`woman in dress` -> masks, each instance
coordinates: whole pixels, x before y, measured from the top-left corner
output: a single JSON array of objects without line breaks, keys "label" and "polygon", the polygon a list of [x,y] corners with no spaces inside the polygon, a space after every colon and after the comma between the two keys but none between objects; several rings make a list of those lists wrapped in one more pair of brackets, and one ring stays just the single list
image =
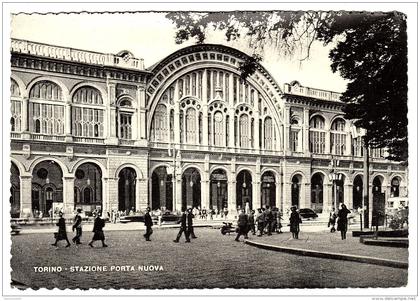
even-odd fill
[{"label": "woman in dress", "polygon": [[337,230],[339,230],[341,232],[341,236],[342,240],[346,239],[346,234],[348,226],[348,220],[347,215],[352,212],[350,212],[347,208],[346,205],[342,204],[341,207],[341,208],[338,213]]},{"label": "woman in dress", "polygon": [[300,231],[300,227],[299,225],[302,221],[300,216],[297,210],[296,206],[292,206],[294,207],[291,207],[290,224],[290,232],[292,233],[292,237],[296,239],[298,239],[298,236]]}]

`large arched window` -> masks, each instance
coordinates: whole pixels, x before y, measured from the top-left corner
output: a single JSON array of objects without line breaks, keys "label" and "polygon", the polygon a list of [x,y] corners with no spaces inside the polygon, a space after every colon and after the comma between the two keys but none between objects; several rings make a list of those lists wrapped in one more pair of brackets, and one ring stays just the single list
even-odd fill
[{"label": "large arched window", "polygon": [[310,151],[314,153],[324,153],[325,151],[325,123],[324,119],[320,116],[314,116],[310,121],[310,135],[309,139],[310,147]]},{"label": "large arched window", "polygon": [[72,108],[72,133],[74,136],[85,137],[104,137],[104,111],[103,102],[101,94],[96,88],[85,86],[78,89],[74,94],[72,98],[73,105]]},{"label": "large arched window", "polygon": [[345,125],[345,121],[340,118],[335,120],[332,124],[331,129],[331,153],[337,155],[344,155],[346,150],[346,138]]},{"label": "large arched window", "polygon": [[11,120],[10,118],[11,130],[13,132],[20,132],[21,130],[22,108],[21,93],[17,83],[12,78],[11,80],[11,84],[10,88],[11,96]]},{"label": "large arched window", "polygon": [[168,138],[168,115],[166,106],[162,104],[158,104],[155,110],[154,117],[153,115],[152,132],[152,138],[155,142],[156,141],[166,142]]},{"label": "large arched window", "polygon": [[37,133],[49,135],[64,135],[64,106],[62,92],[59,86],[52,82],[48,81],[39,81],[31,89],[29,95],[29,116],[31,116],[29,126],[30,131]]}]

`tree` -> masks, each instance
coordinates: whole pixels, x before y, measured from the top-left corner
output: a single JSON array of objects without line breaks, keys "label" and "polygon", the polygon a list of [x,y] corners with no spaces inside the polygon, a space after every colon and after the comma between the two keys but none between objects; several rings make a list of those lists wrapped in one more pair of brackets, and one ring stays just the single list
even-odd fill
[{"label": "tree", "polygon": [[315,40],[321,41],[325,45],[333,43],[334,47],[329,55],[333,72],[339,72],[342,77],[350,81],[340,100],[346,103],[344,110],[346,119],[355,120],[355,125],[366,129],[366,140],[371,148],[387,148],[389,154],[388,159],[405,162],[408,158],[407,125],[407,49],[406,16],[397,12],[378,13],[356,12],[331,12],[311,11],[305,12],[260,11],[256,12],[209,12],[203,13],[181,12],[167,13],[167,18],[173,21],[177,29],[175,40],[178,44],[190,39],[195,39],[197,43],[203,43],[210,31],[223,31],[227,41],[245,39],[253,52],[253,58],[242,65],[243,79],[256,70],[252,65],[261,60],[265,47],[274,47],[280,55],[290,55],[298,53],[302,62],[310,57],[311,47]]}]

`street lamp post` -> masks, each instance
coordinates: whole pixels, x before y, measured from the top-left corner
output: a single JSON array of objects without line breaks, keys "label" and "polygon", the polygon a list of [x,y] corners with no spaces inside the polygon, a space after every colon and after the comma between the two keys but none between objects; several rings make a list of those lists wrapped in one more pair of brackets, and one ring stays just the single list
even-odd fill
[{"label": "street lamp post", "polygon": [[339,160],[335,160],[334,157],[331,162],[332,169],[331,170],[329,176],[330,181],[333,183],[333,203],[332,205],[335,210],[339,209],[338,208],[337,199],[337,181],[341,181],[342,177],[342,174],[338,173],[336,169],[336,168],[339,164]]}]

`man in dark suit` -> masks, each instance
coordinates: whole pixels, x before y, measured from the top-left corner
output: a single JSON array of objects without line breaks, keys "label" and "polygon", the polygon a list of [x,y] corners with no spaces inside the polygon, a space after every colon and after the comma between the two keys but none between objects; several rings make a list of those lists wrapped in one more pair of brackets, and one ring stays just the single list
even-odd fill
[{"label": "man in dark suit", "polygon": [[180,238],[183,232],[185,235],[186,243],[188,243],[190,242],[188,229],[187,226],[187,216],[185,208],[182,208],[182,212],[180,229],[178,234],[175,240],[173,241],[176,243],[178,243]]},{"label": "man in dark suit", "polygon": [[77,244],[81,244],[80,239],[82,235],[82,224],[81,226],[82,220],[80,214],[82,210],[79,208],[78,207],[76,215],[74,219],[74,223],[72,227],[73,232],[75,229],[76,231],[76,236],[72,239],[73,243]]},{"label": "man in dark suit", "polygon": [[152,217],[151,219],[150,212],[150,207],[147,207],[144,219],[144,223],[146,228],[146,232],[143,236],[145,237],[146,241],[151,241],[150,238],[150,237],[153,232],[152,228],[153,224]]},{"label": "man in dark suit", "polygon": [[101,240],[102,244],[102,247],[108,247],[105,243],[105,238],[104,234],[103,229],[105,226],[105,222],[101,217],[101,212],[98,212],[94,221],[94,226],[92,232],[94,232],[94,235],[90,243],[89,242],[89,246],[93,248],[93,246],[92,244],[94,241]]},{"label": "man in dark suit", "polygon": [[239,241],[239,237],[244,234],[244,238],[247,239],[248,239],[248,217],[245,213],[245,210],[243,209],[242,208],[238,218],[238,232],[235,241]]},{"label": "man in dark suit", "polygon": [[194,235],[193,220],[194,214],[193,216],[192,210],[190,207],[187,211],[187,230],[189,234],[193,239],[197,238],[195,234]]},{"label": "man in dark suit", "polygon": [[273,218],[273,214],[271,210],[270,206],[267,205],[266,207],[265,214],[265,221],[267,229],[267,231],[269,236],[272,235],[272,230]]}]

